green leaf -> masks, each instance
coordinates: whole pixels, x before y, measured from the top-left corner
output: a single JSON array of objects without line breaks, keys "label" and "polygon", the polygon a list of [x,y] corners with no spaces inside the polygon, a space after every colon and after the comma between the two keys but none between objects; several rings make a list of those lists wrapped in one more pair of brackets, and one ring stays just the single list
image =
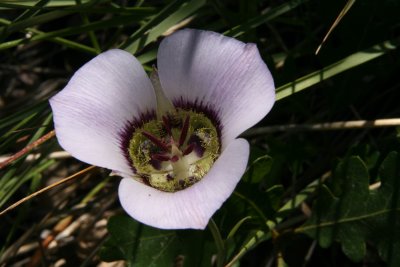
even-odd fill
[{"label": "green leaf", "polygon": [[236,233],[243,224],[246,221],[252,218],[250,217],[252,216],[248,216],[246,217],[245,217],[238,221],[230,231],[227,237],[227,239],[232,239]]},{"label": "green leaf", "polygon": [[389,266],[400,266],[400,256],[397,252],[400,247],[400,218],[399,214],[400,208],[400,156],[395,152],[391,152],[380,166],[381,187],[376,190],[369,190],[369,176],[367,168],[360,158],[352,157],[341,162],[334,173],[331,187],[322,186],[320,194],[313,207],[312,217],[302,226],[295,231],[302,232],[317,240],[322,247],[329,247],[334,240],[340,242],[344,253],[354,261],[361,261],[366,254],[366,241],[376,245],[383,259],[388,262]]},{"label": "green leaf", "polygon": [[190,231],[186,230],[178,231],[162,230],[149,227],[139,223],[126,216],[119,215],[111,218],[108,223],[108,228],[110,236],[100,251],[100,257],[105,261],[126,260],[129,266],[142,267],[164,267],[174,266],[175,263],[179,262],[180,266],[209,266],[211,262],[211,256],[215,251],[212,242],[205,240],[203,231]]},{"label": "green leaf", "polygon": [[267,197],[268,205],[275,211],[277,211],[280,207],[284,193],[284,189],[283,185],[275,185],[267,189],[266,193],[268,198]]},{"label": "green leaf", "polygon": [[243,180],[247,182],[254,183],[260,183],[264,177],[268,174],[271,168],[272,164],[272,159],[269,155],[264,155],[259,157],[251,163],[243,177]]}]

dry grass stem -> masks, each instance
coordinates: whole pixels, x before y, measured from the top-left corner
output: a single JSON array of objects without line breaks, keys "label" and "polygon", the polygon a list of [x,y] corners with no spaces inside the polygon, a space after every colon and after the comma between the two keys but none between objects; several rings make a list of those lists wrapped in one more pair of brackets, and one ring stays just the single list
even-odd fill
[{"label": "dry grass stem", "polygon": [[[51,159],[61,159],[70,158],[71,156],[71,154],[65,151],[56,151],[49,154],[48,154],[46,158]],[[41,157],[42,154],[41,153],[37,153],[35,154],[31,154],[27,156],[25,160],[28,162],[30,162],[36,160]],[[0,156],[0,162],[3,162],[8,160],[14,155],[4,155]]]},{"label": "dry grass stem", "polygon": [[344,121],[332,122],[310,124],[291,124],[262,127],[251,129],[246,132],[242,135],[248,137],[261,135],[269,133],[284,131],[323,131],[338,130],[357,129],[374,128],[387,127],[391,127],[400,126],[400,118],[393,118],[389,119],[367,120]]},{"label": "dry grass stem", "polygon": [[10,164],[16,160],[20,158],[31,151],[33,149],[50,139],[55,136],[55,131],[53,130],[43,136],[37,140],[28,145],[24,148],[8,158],[4,161],[0,162],[0,170],[6,166]]},{"label": "dry grass stem", "polygon": [[95,168],[97,166],[90,166],[78,172],[59,181],[41,189],[35,192],[28,196],[23,198],[15,203],[11,205],[4,210],[0,212],[0,216],[4,215],[7,212],[13,209],[32,198],[37,196],[57,186],[67,182],[74,179],[87,172]]}]

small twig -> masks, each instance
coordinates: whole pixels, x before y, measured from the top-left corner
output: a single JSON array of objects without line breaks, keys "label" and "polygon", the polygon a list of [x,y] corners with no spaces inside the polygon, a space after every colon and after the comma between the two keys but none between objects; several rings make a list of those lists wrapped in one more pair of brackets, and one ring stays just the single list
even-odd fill
[{"label": "small twig", "polygon": [[[38,241],[39,246],[38,247],[30,259],[29,263],[26,265],[29,267],[35,267],[39,265],[43,259],[47,259],[45,257],[46,255],[45,250],[50,244],[54,239],[56,235],[70,225],[73,219],[73,215],[69,215],[67,216],[62,219],[53,227],[53,231],[41,241]],[[47,266],[49,265],[44,265]]]},{"label": "small twig", "polygon": [[[65,151],[56,151],[47,155],[46,158],[51,159],[59,159],[70,158],[71,156],[71,154]],[[35,153],[37,154],[31,154],[27,156],[25,160],[29,162],[36,160],[39,158],[40,158],[41,154],[39,153]],[[0,162],[3,162],[10,159],[13,156],[11,155],[3,155],[1,156],[0,157]]]},{"label": "small twig", "polygon": [[318,47],[315,52],[315,55],[318,55],[319,52],[325,42],[331,33],[336,27],[346,14],[351,8],[353,4],[354,4],[356,0],[348,0],[346,4],[338,16],[335,20],[333,24],[330,28],[329,30],[324,37],[322,41]]},{"label": "small twig", "polygon": [[322,123],[310,124],[292,124],[280,125],[265,127],[261,127],[248,130],[242,135],[247,137],[282,131],[324,131],[335,130],[358,129],[388,127],[400,126],[400,118],[392,118],[390,119],[366,120],[344,121]]},{"label": "small twig", "polygon": [[191,16],[176,24],[172,26],[163,33],[162,36],[168,36],[175,32],[176,31],[180,29],[185,27],[197,17],[194,15]]},{"label": "small twig", "polygon": [[53,130],[41,137],[37,140],[28,145],[24,148],[13,155],[6,160],[1,162],[0,163],[0,170],[26,154],[33,149],[50,139],[55,136],[55,131]]},{"label": "small twig", "polygon": [[50,185],[39,190],[26,197],[25,197],[8,207],[4,210],[0,212],[0,216],[4,215],[7,212],[13,209],[32,198],[37,196],[42,193],[47,191],[59,185],[69,181],[76,178],[81,175],[95,168],[97,166],[90,166],[76,173]]},{"label": "small twig", "polygon": [[70,222],[71,223],[58,233],[57,234],[54,238],[52,242],[57,242],[70,236],[81,227],[82,223],[87,220],[91,216],[87,213],[84,213],[75,220]]},{"label": "small twig", "polygon": [[373,184],[369,185],[369,190],[375,190],[379,188],[380,188],[381,184],[381,182],[379,181]]},{"label": "small twig", "polygon": [[317,242],[315,239],[310,246],[308,250],[304,259],[303,265],[304,267],[307,266],[310,261],[313,254],[315,250],[317,243]]}]

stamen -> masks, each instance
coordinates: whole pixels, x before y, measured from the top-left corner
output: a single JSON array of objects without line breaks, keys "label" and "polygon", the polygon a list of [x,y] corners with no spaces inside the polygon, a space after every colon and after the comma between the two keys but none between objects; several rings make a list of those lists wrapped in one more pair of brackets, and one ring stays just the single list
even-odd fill
[{"label": "stamen", "polygon": [[195,145],[196,144],[193,143],[189,144],[183,152],[184,157],[185,156],[191,153],[193,150],[195,146]]},{"label": "stamen", "polygon": [[188,141],[188,143],[189,143],[194,145],[193,149],[198,157],[202,158],[205,150],[205,149],[202,145],[202,141],[200,137],[199,136],[194,134],[195,135],[191,135]]},{"label": "stamen", "polygon": [[144,174],[140,174],[139,176],[143,183],[147,185],[150,185],[149,181],[150,177],[150,175]]},{"label": "stamen", "polygon": [[194,150],[197,156],[201,158],[203,157],[205,150],[205,148],[203,146],[199,145],[195,145],[194,148]]},{"label": "stamen", "polygon": [[145,131],[142,131],[141,133],[158,147],[163,150],[169,152],[170,149],[169,146],[157,138],[157,137],[150,133]]},{"label": "stamen", "polygon": [[171,137],[172,135],[171,128],[169,118],[165,116],[162,116],[162,118],[163,124],[167,132]]},{"label": "stamen", "polygon": [[181,132],[181,134],[179,140],[179,147],[182,146],[186,139],[189,127],[189,115],[187,115],[184,122]]},{"label": "stamen", "polygon": [[161,154],[152,154],[151,157],[152,159],[160,161],[169,161],[170,159],[171,158],[167,155]]},{"label": "stamen", "polygon": [[213,122],[202,113],[197,113],[191,110],[176,109],[174,110],[161,108],[157,118],[146,123],[142,126],[135,130],[129,144],[129,155],[138,175],[143,182],[156,189],[168,192],[175,192],[191,186],[202,179],[210,169],[215,161],[218,157],[220,147],[217,130],[213,124]]},{"label": "stamen", "polygon": [[174,155],[174,156],[170,158],[171,162],[176,162],[180,159],[179,158],[177,155]]},{"label": "stamen", "polygon": [[153,168],[157,170],[161,170],[162,166],[161,161],[153,159],[152,158],[149,162]]}]

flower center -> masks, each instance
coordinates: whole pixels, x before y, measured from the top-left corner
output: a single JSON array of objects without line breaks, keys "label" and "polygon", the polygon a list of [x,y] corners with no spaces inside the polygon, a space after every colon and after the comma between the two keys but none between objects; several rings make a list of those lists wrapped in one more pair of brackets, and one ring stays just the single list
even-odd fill
[{"label": "flower center", "polygon": [[211,120],[204,114],[189,110],[176,109],[167,113],[160,118],[152,120],[144,124],[134,132],[129,143],[129,155],[136,170],[136,174],[144,180],[144,182],[153,187],[162,191],[173,192],[187,188],[202,179],[208,172],[219,155],[220,145],[217,130]]}]

